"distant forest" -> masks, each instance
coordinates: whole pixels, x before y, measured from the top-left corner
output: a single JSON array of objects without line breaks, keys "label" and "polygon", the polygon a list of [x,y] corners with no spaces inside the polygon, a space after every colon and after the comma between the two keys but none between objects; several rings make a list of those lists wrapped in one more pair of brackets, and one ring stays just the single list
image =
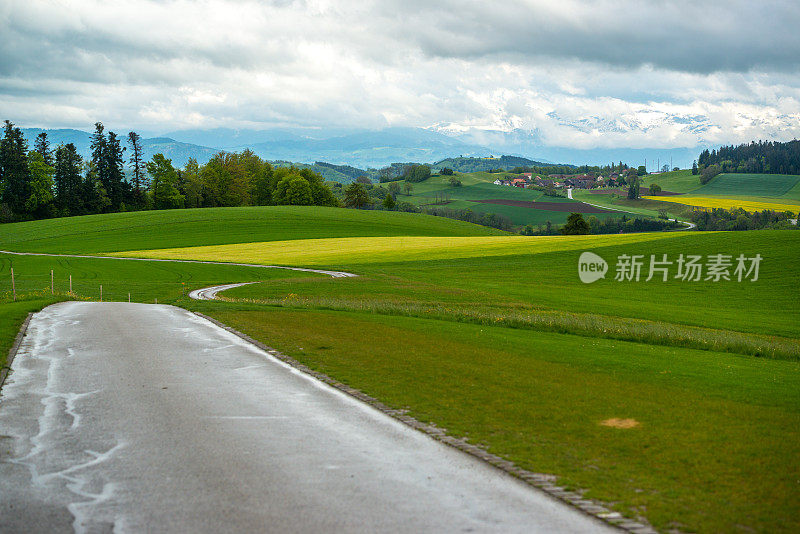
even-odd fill
[{"label": "distant forest", "polygon": [[758,141],[736,146],[724,146],[716,150],[704,150],[700,155],[697,162],[700,168],[710,167],[716,165],[720,172],[727,173],[800,174],[800,141],[794,140],[789,142]]},{"label": "distant forest", "polygon": [[171,161],[161,154],[155,154],[150,161],[143,161],[140,135],[131,131],[123,140],[113,132],[106,133],[102,123],[96,123],[91,142],[91,157],[85,161],[72,143],[51,147],[45,132],[39,134],[30,150],[21,130],[6,119],[0,144],[0,222],[136,210],[283,204],[337,206],[341,203],[319,175],[310,170],[291,167],[275,168],[248,150],[238,153],[219,152],[201,167],[193,158],[181,169],[174,168]]},{"label": "distant forest", "polygon": [[[468,157],[448,158],[437,162],[432,165],[432,170],[436,172],[444,168],[449,168],[456,172],[461,172],[465,173],[474,172],[503,171],[510,171],[516,168],[540,168],[554,166],[551,164],[532,160],[523,157],[503,155],[497,158],[492,157],[488,158]],[[558,170],[552,172],[565,173],[571,173],[575,166],[567,165],[559,165]]]}]

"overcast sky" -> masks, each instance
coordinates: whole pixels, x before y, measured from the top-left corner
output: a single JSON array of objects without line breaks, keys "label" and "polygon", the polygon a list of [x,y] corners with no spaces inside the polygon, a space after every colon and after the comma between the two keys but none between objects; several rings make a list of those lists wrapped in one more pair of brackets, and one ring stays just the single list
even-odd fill
[{"label": "overcast sky", "polygon": [[0,119],[9,118],[19,126],[91,128],[95,120],[122,131],[133,129],[155,132],[197,127],[368,127],[404,126],[431,127],[452,132],[523,129],[534,131],[546,145],[577,147],[679,147],[769,139],[788,140],[800,136],[800,1],[692,0],[506,0],[499,2],[461,0],[247,1],[76,1],[2,0],[0,10]]}]

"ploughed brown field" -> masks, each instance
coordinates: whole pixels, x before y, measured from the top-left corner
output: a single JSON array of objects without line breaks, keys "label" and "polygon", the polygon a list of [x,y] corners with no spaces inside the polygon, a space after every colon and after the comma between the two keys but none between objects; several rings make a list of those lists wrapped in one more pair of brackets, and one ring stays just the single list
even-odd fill
[{"label": "ploughed brown field", "polygon": [[541,202],[523,201],[503,199],[486,199],[482,200],[470,200],[474,202],[496,204],[550,211],[577,213],[613,213],[615,210],[608,210],[583,203],[577,202]]},{"label": "ploughed brown field", "polygon": [[[627,190],[619,189],[594,189],[588,191],[592,194],[616,194],[622,196],[627,196]],[[661,190],[656,196],[670,196],[679,195],[683,193],[681,193],[666,191]],[[650,196],[649,188],[640,188],[640,196]]]}]

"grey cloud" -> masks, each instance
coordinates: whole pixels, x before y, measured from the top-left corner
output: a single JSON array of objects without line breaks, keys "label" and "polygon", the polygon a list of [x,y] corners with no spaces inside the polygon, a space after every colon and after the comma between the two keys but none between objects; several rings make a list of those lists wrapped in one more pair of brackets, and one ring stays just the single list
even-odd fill
[{"label": "grey cloud", "polygon": [[623,1],[543,2],[465,3],[449,0],[437,3],[418,2],[404,27],[425,53],[433,56],[467,58],[510,55],[531,61],[543,58],[570,58],[631,68],[648,65],[671,70],[704,73],[723,71],[791,71],[800,66],[800,4],[794,0],[776,1]]}]

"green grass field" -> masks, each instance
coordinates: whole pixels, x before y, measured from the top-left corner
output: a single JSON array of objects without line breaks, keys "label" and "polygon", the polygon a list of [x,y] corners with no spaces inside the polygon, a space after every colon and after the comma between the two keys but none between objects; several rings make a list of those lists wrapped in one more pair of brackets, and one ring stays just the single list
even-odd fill
[{"label": "green grass field", "polygon": [[692,192],[701,186],[698,175],[692,175],[690,170],[680,170],[678,171],[672,171],[655,175],[647,175],[642,177],[642,185],[646,187],[653,183],[657,184],[665,191],[680,193],[685,193]]},{"label": "green grass field", "polygon": [[[126,300],[168,302],[204,312],[330,375],[426,422],[430,421],[528,469],[558,475],[558,484],[579,489],[630,517],[644,517],[660,530],[704,532],[750,531],[793,532],[800,529],[798,483],[800,473],[800,310],[795,293],[800,283],[800,233],[789,231],[718,233],[690,232],[537,238],[488,235],[489,231],[461,223],[445,229],[438,218],[396,218],[387,230],[383,212],[363,212],[333,220],[326,211],[294,211],[294,218],[271,208],[254,208],[252,216],[233,210],[217,210],[214,226],[195,212],[137,213],[140,232],[112,216],[59,220],[0,227],[0,248],[142,255],[332,267],[360,274],[357,278],[342,279],[249,267],[166,262],[154,263],[113,258],[0,257],[0,283],[8,285],[8,263],[13,260],[19,288],[37,299],[17,304],[0,300],[0,318],[12,323],[48,301],[50,269],[55,269],[60,299],[69,273],[81,298],[98,298],[96,287],[103,282],[105,299]],[[616,260],[622,254],[676,258],[681,254],[721,254],[763,257],[757,282],[656,280],[634,282],[614,280]],[[229,290],[223,302],[194,302],[184,298],[183,291],[212,284],[254,280],[264,282]],[[609,261],[607,278],[585,285],[577,277],[578,255],[589,249]],[[634,419],[639,425],[625,429],[601,425],[611,418]],[[261,223],[286,218],[295,221],[286,227]],[[0,335],[13,337],[15,328],[5,326]],[[167,222],[182,230],[187,239],[165,226]],[[78,240],[84,230],[92,239]]]},{"label": "green grass field", "polygon": [[[783,198],[788,194],[790,201],[795,195],[794,189],[800,182],[800,176],[796,175],[727,173],[718,175],[708,183],[692,191],[692,196],[746,197]],[[796,196],[793,200],[800,200],[800,196]]]},{"label": "green grass field", "polygon": [[164,248],[184,246],[328,237],[371,236],[405,236],[414,235],[445,236],[502,235],[504,232],[459,221],[425,215],[382,211],[370,212],[338,208],[283,206],[270,207],[210,208],[173,211],[138,212],[44,220],[0,225],[0,250],[59,253],[84,253],[107,252],[145,248]]}]

